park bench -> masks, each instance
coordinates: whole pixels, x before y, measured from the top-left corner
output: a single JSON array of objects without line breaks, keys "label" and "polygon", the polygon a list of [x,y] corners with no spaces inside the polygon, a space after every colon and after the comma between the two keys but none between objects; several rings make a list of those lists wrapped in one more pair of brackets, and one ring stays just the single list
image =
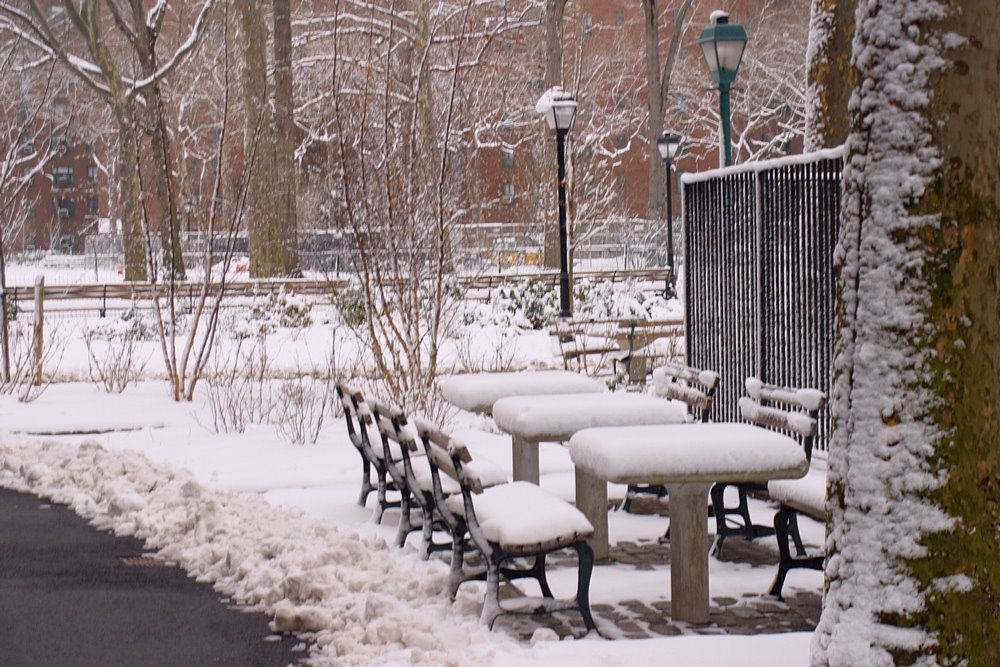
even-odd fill
[{"label": "park bench", "polygon": [[[384,509],[401,506],[399,500],[388,501],[388,492],[399,493],[394,481],[388,478],[388,472],[381,446],[377,449],[372,446],[368,430],[372,425],[371,413],[361,393],[344,382],[336,382],[335,389],[337,396],[343,407],[350,442],[357,449],[362,460],[362,479],[359,505],[365,506],[372,491],[377,489],[377,504],[374,510],[374,520],[380,524]],[[376,486],[372,485],[371,474],[374,469],[376,476]]]},{"label": "park bench", "polygon": [[[450,548],[451,542],[437,544],[432,540],[435,527],[451,533],[452,539],[464,540],[464,533],[454,534],[451,525],[441,516],[436,497],[447,497],[460,492],[459,484],[449,479],[443,481],[437,480],[428,459],[417,443],[417,435],[403,410],[373,399],[368,400],[374,422],[380,434],[384,451],[393,453],[393,460],[389,460],[386,469],[402,493],[400,524],[396,539],[397,546],[402,546],[410,532],[420,529],[422,534],[421,553],[424,558],[428,558],[431,552]],[[478,470],[485,486],[491,486],[508,482],[506,471],[483,460]],[[421,514],[421,522],[419,526],[413,524],[411,515],[412,503],[416,504]],[[435,483],[440,487],[435,495]],[[395,451],[400,456],[395,460]]]},{"label": "park bench", "polygon": [[[825,557],[823,553],[810,555],[806,551],[799,532],[798,515],[802,514],[821,522],[825,522],[826,516],[825,504],[826,498],[826,462],[815,457],[811,461],[810,469],[805,477],[793,480],[773,480],[768,483],[768,492],[771,498],[779,503],[779,509],[774,518],[774,527],[777,538],[779,551],[779,564],[778,571],[769,593],[782,600],[781,592],[787,573],[792,569],[801,568],[823,570]],[[789,538],[795,546],[794,555],[790,547]]]},{"label": "park bench", "polygon": [[[481,620],[491,628],[498,617],[504,614],[538,614],[576,609],[580,611],[587,631],[597,631],[589,606],[589,588],[594,562],[593,552],[586,541],[594,533],[591,524],[578,509],[529,482],[520,481],[491,486],[487,485],[478,462],[473,460],[467,447],[432,424],[418,420],[416,424],[432,473],[438,480],[433,485],[437,502],[453,535],[468,533],[472,542],[486,563],[486,594]],[[572,548],[578,557],[578,585],[576,595],[568,599],[555,599],[547,582],[545,565],[547,553]],[[522,596],[500,600],[499,587],[501,578],[510,579],[533,577],[539,584],[542,596]],[[464,540],[452,539],[452,598],[461,582],[480,578],[479,573],[467,574],[464,568]],[[442,493],[445,476],[458,484],[461,493],[446,496]],[[512,567],[521,559],[529,559],[532,564],[526,568]]]},{"label": "park bench", "polygon": [[[682,402],[687,406],[690,421],[708,422],[714,395],[719,382],[719,375],[713,371],[709,371],[674,363],[666,363],[653,370],[653,380],[654,394],[663,398]],[[623,507],[624,511],[630,511],[633,499],[640,494],[647,494],[661,497],[666,495],[666,488],[662,485],[647,485],[629,484]]]},{"label": "park bench", "polygon": [[679,342],[684,334],[683,320],[677,319],[663,320],[650,320],[634,318],[619,319],[560,319],[551,323],[548,330],[550,335],[555,341],[565,369],[591,374],[595,373],[611,359],[616,371],[620,364],[629,383],[644,384],[651,364],[656,360],[672,361],[680,355]]},{"label": "park bench", "polygon": [[[817,431],[817,415],[825,404],[826,396],[818,390],[786,387],[768,384],[751,377],[744,382],[749,396],[742,397],[738,403],[742,420],[795,437],[803,447],[807,460],[811,460],[812,447]],[[749,513],[748,494],[755,492],[767,493],[767,484],[745,483],[734,484],[724,481],[718,481],[710,492],[716,524],[716,535],[712,550],[716,557],[720,553],[724,539],[730,535],[740,535],[749,540],[775,534],[773,527],[753,523]],[[725,491],[728,486],[736,486],[739,501],[735,507],[727,507],[725,503]],[[735,525],[729,525],[728,516],[740,516],[740,522]]]}]

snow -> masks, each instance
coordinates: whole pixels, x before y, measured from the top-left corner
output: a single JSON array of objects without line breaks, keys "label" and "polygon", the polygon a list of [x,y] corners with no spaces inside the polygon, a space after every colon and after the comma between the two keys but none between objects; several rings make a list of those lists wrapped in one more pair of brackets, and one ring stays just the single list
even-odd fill
[{"label": "snow", "polygon": [[683,184],[692,184],[712,180],[743,173],[758,173],[789,165],[806,165],[818,160],[841,158],[845,156],[846,151],[845,147],[841,147],[822,149],[809,153],[749,162],[711,170],[695,172],[685,172],[680,179]]},{"label": "snow", "polygon": [[493,417],[497,427],[504,431],[531,441],[554,440],[564,440],[577,431],[595,426],[620,426],[642,424],[683,423],[686,418],[686,410],[682,403],[645,395],[625,393],[609,393],[605,394],[556,394],[540,396],[519,396],[503,398],[494,404]]},{"label": "snow", "polygon": [[489,413],[494,405],[499,399],[511,396],[529,395],[584,393],[596,393],[606,391],[606,387],[592,378],[574,372],[556,370],[546,371],[484,373],[448,376],[439,379],[439,388],[445,400],[467,411]]},{"label": "snow", "polygon": [[[361,465],[342,417],[328,417],[316,444],[304,446],[281,440],[276,424],[249,422],[243,432],[214,432],[206,382],[200,385],[192,402],[173,402],[169,396],[156,341],[141,340],[139,353],[150,360],[143,379],[118,394],[107,394],[88,381],[87,351],[75,335],[100,322],[95,316],[55,317],[49,330],[63,331],[63,355],[46,373],[59,379],[30,403],[0,394],[0,486],[25,490],[66,503],[100,527],[144,538],[148,550],[183,566],[192,576],[216,586],[220,594],[256,605],[273,619],[275,630],[305,630],[311,665],[578,665],[582,667],[659,662],[665,654],[678,665],[802,667],[807,661],[810,634],[797,633],[748,637],[692,635],[630,641],[615,627],[601,627],[613,641],[599,639],[546,641],[547,631],[537,631],[534,642],[518,642],[502,627],[490,633],[478,622],[484,601],[482,584],[466,584],[453,604],[446,594],[448,567],[440,555],[422,561],[416,535],[401,549],[392,546],[399,510],[389,509],[380,525],[372,522],[373,493],[366,508],[357,505]],[[330,314],[317,305],[312,310],[312,325],[304,329],[274,328],[266,338],[272,371],[277,377],[325,367],[324,352],[334,347],[341,361],[359,358],[358,348],[341,328],[332,331]],[[613,563],[596,569],[590,588],[591,604],[619,605],[628,599],[650,604],[669,600],[670,576],[668,569],[645,570]],[[490,458],[499,477],[510,478],[511,442],[488,417],[461,411],[443,426],[468,446],[480,475]],[[769,587],[774,568],[710,561],[713,595],[737,598],[760,596]],[[539,446],[541,488],[563,499],[573,496],[574,475],[568,449],[553,442]],[[665,530],[663,517],[613,512],[609,527],[611,542],[654,540]],[[518,331],[513,367],[555,366],[545,331]],[[554,568],[548,576],[557,597],[572,593],[577,583],[575,568]],[[804,572],[793,583],[813,592],[822,589],[820,573]],[[803,521],[805,538],[816,545],[823,540],[823,526]],[[225,313],[227,324],[250,319],[244,310]],[[222,339],[222,353],[230,353],[235,340]],[[470,336],[484,331],[469,327]]]},{"label": "snow", "polygon": [[560,101],[573,100],[572,96],[564,91],[561,86],[555,86],[543,92],[536,103],[535,108],[536,113],[543,115],[547,114],[552,108],[554,102]]},{"label": "snow", "polygon": [[619,482],[661,479],[665,481],[760,481],[783,476],[798,477],[805,473],[808,465],[802,448],[793,438],[745,423],[702,423],[595,428],[578,431],[570,440],[570,455],[575,464],[592,471],[600,471],[601,477]]},{"label": "snow", "polygon": [[[567,536],[588,536],[593,533],[593,528],[584,515],[570,504],[546,492],[537,486],[527,482],[514,482],[489,488],[473,497],[474,511],[484,535],[489,541],[499,543],[504,548],[553,542]],[[464,515],[464,499],[460,496],[451,496],[446,502],[448,509],[455,514]]]}]

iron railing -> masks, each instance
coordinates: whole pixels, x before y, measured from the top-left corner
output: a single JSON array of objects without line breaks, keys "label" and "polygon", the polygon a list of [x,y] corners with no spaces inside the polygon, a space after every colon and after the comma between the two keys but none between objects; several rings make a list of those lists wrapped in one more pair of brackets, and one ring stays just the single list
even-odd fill
[{"label": "iron railing", "polygon": [[[842,148],[683,176],[686,284],[686,347],[689,365],[719,372],[722,379],[713,408],[714,420],[738,420],[738,398],[744,394],[743,380],[750,375],[780,385],[817,388],[829,393],[831,389],[836,295],[833,257],[839,229],[841,176],[843,168]],[[825,409],[820,416],[819,449],[827,446],[830,430],[829,412]]]}]

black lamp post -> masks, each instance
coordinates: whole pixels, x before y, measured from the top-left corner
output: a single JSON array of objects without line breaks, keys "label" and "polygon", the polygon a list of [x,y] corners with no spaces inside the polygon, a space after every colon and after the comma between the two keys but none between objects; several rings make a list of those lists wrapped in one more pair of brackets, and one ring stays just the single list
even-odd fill
[{"label": "black lamp post", "polygon": [[668,235],[668,263],[670,270],[670,282],[668,283],[666,295],[669,299],[675,296],[675,268],[672,202],[672,165],[683,141],[683,135],[665,132],[657,141],[657,146],[665,168]]},{"label": "black lamp post", "polygon": [[184,205],[183,205],[186,216],[186,230],[189,235],[191,231],[191,215],[193,207],[191,201],[185,201]]},{"label": "black lamp post", "polygon": [[568,254],[567,221],[566,174],[565,161],[565,140],[573,121],[577,105],[573,96],[556,87],[544,93],[536,106],[536,110],[544,115],[548,124],[556,133],[558,172],[557,176],[560,247],[560,317],[568,319],[571,315],[571,299]]},{"label": "black lamp post", "polygon": [[724,153],[724,166],[730,166],[732,162],[730,111],[730,92],[731,86],[736,77],[748,38],[745,29],[740,24],[730,24],[728,14],[722,11],[712,12],[712,24],[703,30],[699,42],[706,62],[720,93],[720,122],[722,126],[722,142]]}]

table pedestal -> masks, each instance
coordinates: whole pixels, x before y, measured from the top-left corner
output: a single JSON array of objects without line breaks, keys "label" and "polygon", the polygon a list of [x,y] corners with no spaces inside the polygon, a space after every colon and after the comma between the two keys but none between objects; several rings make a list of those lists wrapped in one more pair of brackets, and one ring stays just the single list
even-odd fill
[{"label": "table pedestal", "polygon": [[513,480],[518,481],[527,481],[539,485],[539,444],[535,442],[530,442],[518,436],[512,436],[512,442]]},{"label": "table pedestal", "polygon": [[[694,624],[703,624],[709,621],[709,602],[708,541],[706,509],[711,482],[667,483],[670,511],[670,561],[672,618]],[[589,542],[597,562],[609,562],[607,481],[596,477],[578,466],[576,470],[576,505],[592,524],[595,533]]]},{"label": "table pedestal", "polygon": [[706,515],[707,497],[712,483],[667,483],[670,523],[671,618],[695,624],[706,624],[709,619],[709,589],[707,520]]},{"label": "table pedestal", "polygon": [[594,532],[593,537],[588,542],[594,553],[595,562],[609,562],[608,502],[607,489],[608,482],[594,476],[577,465],[575,469],[576,499],[576,506],[588,519],[592,525]]}]

